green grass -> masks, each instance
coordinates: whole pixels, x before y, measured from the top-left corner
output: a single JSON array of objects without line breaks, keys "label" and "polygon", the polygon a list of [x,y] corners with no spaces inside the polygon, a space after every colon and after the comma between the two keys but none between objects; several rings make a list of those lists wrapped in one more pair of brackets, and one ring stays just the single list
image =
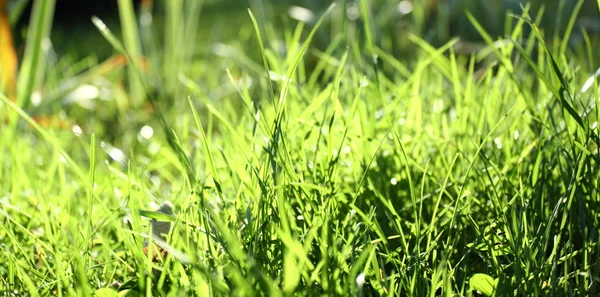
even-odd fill
[{"label": "green grass", "polygon": [[[358,2],[359,20],[344,19],[344,3],[316,12],[313,20],[305,24],[284,17],[270,20],[265,10],[209,22],[218,35],[201,30],[204,7],[195,1],[165,1],[164,18],[147,6],[135,13],[127,1],[119,1],[122,34],[94,18],[105,43],[130,61],[127,67],[108,66],[93,56],[79,61],[68,55],[57,57],[34,46],[24,56],[16,104],[0,94],[0,118],[8,121],[0,127],[0,295],[5,296],[122,296],[155,295],[178,296],[594,296],[600,293],[600,227],[600,178],[598,146],[599,92],[594,48],[597,41],[583,32],[585,42],[575,49],[566,46],[576,15],[572,14],[564,41],[547,46],[545,37],[530,20],[542,17],[537,11],[509,17],[504,38],[488,35],[476,16],[465,15],[489,47],[469,56],[454,54],[455,38],[436,48],[418,35],[406,35],[415,51],[409,60],[393,55],[393,38],[378,30],[384,10],[373,8],[368,0]],[[164,262],[154,263],[142,251],[150,219],[169,220],[174,223],[165,248],[169,253]],[[51,5],[36,8],[41,21],[32,21],[31,40],[37,45],[50,30]],[[153,204],[172,201],[176,215],[171,217],[152,212]],[[51,116],[68,128],[39,124],[31,116]],[[43,100],[38,106],[25,99],[36,91]],[[87,100],[82,84],[99,92]],[[157,22],[135,21],[154,13]]]}]

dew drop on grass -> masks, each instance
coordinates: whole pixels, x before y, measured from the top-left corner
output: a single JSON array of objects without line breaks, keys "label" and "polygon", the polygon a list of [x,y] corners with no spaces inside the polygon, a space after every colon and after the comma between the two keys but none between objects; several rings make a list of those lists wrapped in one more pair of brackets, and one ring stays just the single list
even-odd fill
[{"label": "dew drop on grass", "polygon": [[322,127],[321,130],[321,132],[323,136],[327,136],[328,134],[328,129],[326,127]]},{"label": "dew drop on grass", "polygon": [[154,175],[150,177],[150,180],[154,186],[159,187],[161,183],[161,181],[159,177],[155,175]]},{"label": "dew drop on grass", "polygon": [[362,288],[365,282],[366,275],[364,274],[366,273],[360,273],[356,278],[357,287]]},{"label": "dew drop on grass", "polygon": [[377,161],[373,161],[371,164],[372,165],[368,168],[372,169],[375,169],[379,167]]},{"label": "dew drop on grass", "polygon": [[343,151],[344,154],[349,154],[351,151],[351,147],[349,146],[344,146],[342,151]]},{"label": "dew drop on grass", "polygon": [[80,126],[76,125],[75,124],[72,128],[72,132],[77,136],[79,136],[83,135],[83,132]]},{"label": "dew drop on grass", "polygon": [[359,10],[358,5],[354,2],[349,2],[346,6],[346,14],[348,18],[349,19],[353,21],[359,18]]},{"label": "dew drop on grass", "polygon": [[366,76],[362,78],[364,79],[361,79],[360,83],[360,87],[364,87],[363,88],[368,86],[369,83],[366,77]]},{"label": "dew drop on grass", "polygon": [[216,43],[214,44],[213,44],[211,49],[213,54],[224,57],[229,57],[234,55],[234,51],[232,47],[228,45],[221,43]]},{"label": "dew drop on grass", "polygon": [[152,15],[153,14],[145,12],[147,13],[142,13],[140,17],[140,24],[143,26],[148,26],[152,24],[153,19]]},{"label": "dew drop on grass", "polygon": [[411,13],[413,9],[413,7],[411,1],[409,1],[403,0],[405,1],[401,1],[398,5],[398,10],[401,15],[405,15]]},{"label": "dew drop on grass", "polygon": [[433,112],[435,113],[439,113],[443,110],[444,106],[444,101],[441,99],[437,99],[439,100],[434,101],[433,106]]},{"label": "dew drop on grass", "polygon": [[150,139],[153,135],[154,132],[152,127],[146,125],[141,128],[140,133],[141,136],[146,139]]},{"label": "dew drop on grass", "polygon": [[404,118],[399,118],[398,123],[401,127],[402,126],[405,125],[406,121]]},{"label": "dew drop on grass", "polygon": [[84,107],[89,108],[93,107],[92,102],[85,102],[98,98],[100,94],[100,90],[95,86],[87,84],[83,84],[68,94],[65,99],[68,102],[73,102],[78,104]]},{"label": "dew drop on grass", "polygon": [[157,154],[160,149],[160,145],[156,143],[152,142],[148,147],[148,152],[153,155]]},{"label": "dew drop on grass", "polygon": [[108,155],[114,160],[121,163],[125,162],[126,157],[125,156],[125,155],[121,150],[114,147],[110,147],[107,151]]},{"label": "dew drop on grass", "polygon": [[31,95],[30,100],[33,106],[37,106],[41,104],[42,98],[41,93],[38,91],[34,91]]},{"label": "dew drop on grass", "polygon": [[249,77],[245,77],[245,79],[241,79],[242,82],[246,88],[251,88],[253,84],[253,80],[252,78],[248,76]]},{"label": "dew drop on grass", "polygon": [[42,40],[41,47],[44,52],[48,52],[52,47],[52,43],[50,39],[51,38],[46,37]]},{"label": "dew drop on grass", "polygon": [[515,130],[513,133],[513,136],[514,140],[517,140],[519,137],[520,136],[519,131]]},{"label": "dew drop on grass", "polygon": [[396,185],[397,183],[397,179],[396,178],[392,178],[390,182],[391,182],[392,185]]},{"label": "dew drop on grass", "polygon": [[501,138],[500,137],[496,137],[494,140],[495,146],[496,144],[497,149],[502,149],[503,146],[502,145]]},{"label": "dew drop on grass", "polygon": [[313,14],[310,10],[303,7],[295,6],[290,6],[288,10],[288,13],[290,17],[303,22],[310,22],[313,18]]},{"label": "dew drop on grass", "polygon": [[454,108],[450,108],[448,112],[448,116],[451,121],[455,121],[457,117],[456,109]]},{"label": "dew drop on grass", "polygon": [[385,114],[385,110],[384,109],[380,109],[375,112],[375,118],[376,120],[380,120]]},{"label": "dew drop on grass", "polygon": [[39,237],[44,235],[45,231],[44,233],[44,229],[43,227],[39,227],[37,228],[36,228],[32,230],[31,229],[31,233]]}]

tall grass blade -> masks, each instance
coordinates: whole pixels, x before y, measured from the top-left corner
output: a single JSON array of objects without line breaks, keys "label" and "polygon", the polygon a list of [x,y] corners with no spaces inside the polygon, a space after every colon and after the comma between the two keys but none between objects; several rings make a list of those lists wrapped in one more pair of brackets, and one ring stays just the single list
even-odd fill
[{"label": "tall grass blade", "polygon": [[269,65],[264,46],[263,40],[260,33],[260,29],[254,15],[250,9],[248,9],[248,12],[252,21],[258,41],[261,55],[263,61],[264,69],[266,75],[269,88],[268,92],[271,99],[272,104],[276,104],[275,100],[275,96],[274,89],[272,85],[272,80],[270,74],[270,69]]},{"label": "tall grass blade", "polygon": [[563,37],[560,45],[559,56],[564,55],[565,55],[566,49],[571,37],[572,30],[576,22],[579,12],[583,6],[583,5],[585,1],[583,0],[578,0],[572,12],[570,17]]},{"label": "tall grass blade", "polygon": [[47,53],[50,48],[49,38],[51,30],[54,11],[56,0],[45,0],[41,1],[34,1],[27,37],[25,52],[19,71],[17,83],[17,105],[23,107],[27,105],[27,101],[30,99],[31,95],[43,82],[44,70],[46,66],[46,57]]},{"label": "tall grass blade", "polygon": [[516,41],[512,40],[520,54],[525,58],[530,66],[535,72],[538,77],[559,101],[561,105],[576,122],[579,126],[586,134],[591,133],[595,137],[591,139],[593,140],[597,139],[596,132],[590,131],[589,126],[584,123],[583,119],[575,109],[571,102],[573,102],[573,96],[570,90],[571,89],[545,41],[537,26],[528,20],[525,20],[531,27],[538,40],[540,45],[544,48],[545,53],[550,61],[551,66],[554,73],[559,80],[560,84],[560,88],[558,90],[551,82],[539,69],[536,64],[520,45]]},{"label": "tall grass blade", "polygon": [[[119,12],[120,19],[123,32],[123,40],[125,47],[125,49],[134,60],[138,60],[142,58],[141,46],[139,36],[140,36],[136,20],[133,4],[131,0],[118,0]],[[136,74],[136,70],[132,64],[129,64],[127,69],[128,75],[128,80],[130,88],[130,97],[134,107],[139,107],[144,100],[145,93],[143,85]]]}]

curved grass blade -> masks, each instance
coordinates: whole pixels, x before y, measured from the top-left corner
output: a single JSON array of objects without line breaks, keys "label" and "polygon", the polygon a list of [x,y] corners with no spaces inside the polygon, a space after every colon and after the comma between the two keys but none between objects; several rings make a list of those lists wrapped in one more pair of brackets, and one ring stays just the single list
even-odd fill
[{"label": "curved grass blade", "polygon": [[573,97],[570,91],[570,87],[565,79],[563,74],[555,59],[547,45],[542,35],[537,26],[530,21],[531,20],[524,19],[525,22],[530,25],[540,44],[544,49],[549,59],[554,73],[559,80],[561,85],[559,89],[552,85],[551,81],[546,77],[536,65],[534,61],[516,41],[511,39],[520,54],[525,58],[527,62],[535,72],[536,74],[559,101],[561,105],[577,123],[586,134],[590,133],[594,136],[593,140],[597,138],[596,133],[590,130],[581,117],[570,102],[573,102]]},{"label": "curved grass blade", "polygon": [[272,84],[272,80],[270,74],[270,70],[269,65],[265,51],[264,45],[256,19],[254,15],[250,9],[248,9],[248,12],[253,23],[256,32],[261,54],[267,77],[267,80],[269,88],[269,95],[273,104],[275,104],[274,91]]}]

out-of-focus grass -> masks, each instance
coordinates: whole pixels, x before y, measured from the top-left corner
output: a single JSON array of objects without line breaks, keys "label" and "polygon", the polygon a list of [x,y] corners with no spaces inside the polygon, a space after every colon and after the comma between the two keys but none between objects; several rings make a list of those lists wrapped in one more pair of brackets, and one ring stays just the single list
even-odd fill
[{"label": "out-of-focus grass", "polygon": [[[26,53],[28,60],[39,54],[37,66],[21,66],[41,72],[40,77],[20,75],[31,94],[14,104],[2,95],[0,113],[8,122],[0,128],[0,248],[0,287],[9,295],[129,295],[272,296],[294,295],[423,296],[538,295],[581,296],[598,294],[599,251],[598,89],[595,38],[573,27],[584,43],[569,48],[567,33],[544,35],[529,19],[544,16],[533,6],[524,7],[522,15],[509,16],[501,38],[485,29],[488,19],[471,14],[464,15],[484,43],[472,54],[457,53],[461,41],[453,38],[437,45],[425,31],[396,32],[385,26],[395,24],[392,1],[339,1],[328,10],[317,3],[310,11],[296,10],[282,16],[279,6],[250,0],[251,14],[232,11],[216,16],[210,3],[176,0],[141,7],[134,16],[126,1],[121,2],[120,26],[95,19],[101,41],[111,46],[112,59],[54,54],[53,50]],[[141,251],[148,234],[148,218],[173,220],[165,262],[155,262]],[[174,217],[149,212],[153,204],[170,199],[176,208]],[[409,60],[399,55],[399,41],[414,49]],[[34,117],[50,116],[64,125],[45,125]],[[419,28],[419,6],[430,2],[415,2],[413,25]],[[41,22],[31,36],[49,31],[50,23]],[[565,24],[575,24],[575,15],[569,15]]]}]

